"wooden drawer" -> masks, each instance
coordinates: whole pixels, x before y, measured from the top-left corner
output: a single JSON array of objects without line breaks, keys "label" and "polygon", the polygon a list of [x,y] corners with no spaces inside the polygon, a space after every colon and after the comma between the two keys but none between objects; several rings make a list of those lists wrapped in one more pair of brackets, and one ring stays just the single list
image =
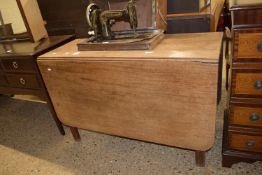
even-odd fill
[{"label": "wooden drawer", "polygon": [[39,83],[37,79],[37,76],[35,75],[21,74],[15,75],[17,74],[7,74],[7,80],[8,82],[11,87],[20,88],[37,89],[41,88],[40,87]]},{"label": "wooden drawer", "polygon": [[255,58],[261,58],[262,56],[262,33],[240,33],[238,38],[239,42],[238,47],[238,57],[241,58],[250,58],[248,57]]},{"label": "wooden drawer", "polygon": [[262,107],[260,108],[256,107],[252,107],[240,106],[233,104],[231,104],[230,107],[230,112],[229,121],[231,125],[238,125],[251,126],[255,126],[262,127]]},{"label": "wooden drawer", "polygon": [[236,6],[232,8],[231,9],[232,13],[233,11],[233,16],[234,20],[233,25],[234,28],[239,27],[244,27],[248,26],[257,27],[262,25],[262,7],[261,5],[249,6],[250,7],[245,6],[241,5],[243,6]]},{"label": "wooden drawer", "polygon": [[251,61],[257,61],[257,60],[261,61],[262,57],[262,28],[248,28],[244,29],[235,29],[233,33],[234,33],[233,52],[234,57],[232,58],[236,61],[246,61],[244,60]]},{"label": "wooden drawer", "polygon": [[36,71],[35,63],[34,62],[33,58],[15,58],[13,59],[3,59],[2,61],[5,71],[18,72],[30,72],[32,73]]},{"label": "wooden drawer", "polygon": [[244,151],[257,152],[262,153],[262,135],[250,135],[239,133],[229,132],[229,147],[232,149],[240,150]]},{"label": "wooden drawer", "polygon": [[0,74],[0,86],[6,85],[7,83],[6,79],[4,75]]},{"label": "wooden drawer", "polygon": [[262,72],[254,72],[256,73],[250,72],[246,72],[234,71],[233,69],[232,80],[232,96],[262,96]]}]

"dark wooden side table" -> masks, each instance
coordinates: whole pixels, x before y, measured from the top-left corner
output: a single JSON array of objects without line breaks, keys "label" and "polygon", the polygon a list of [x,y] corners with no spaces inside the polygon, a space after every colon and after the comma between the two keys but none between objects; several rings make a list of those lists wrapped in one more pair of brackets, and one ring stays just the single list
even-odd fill
[{"label": "dark wooden side table", "polygon": [[36,60],[38,56],[45,53],[66,43],[74,39],[74,35],[66,35],[62,36],[52,36],[48,38],[44,39],[39,42],[35,43],[31,43],[30,41],[18,42],[5,42],[0,43],[0,94],[13,94],[34,95],[39,97],[46,102],[60,132],[63,136],[65,133],[63,127],[57,116],[49,97],[44,84],[37,65]]}]

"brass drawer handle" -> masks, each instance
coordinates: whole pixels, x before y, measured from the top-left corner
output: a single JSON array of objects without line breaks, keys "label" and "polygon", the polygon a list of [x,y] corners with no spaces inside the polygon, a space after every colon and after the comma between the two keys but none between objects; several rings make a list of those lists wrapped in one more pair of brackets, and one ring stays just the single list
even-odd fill
[{"label": "brass drawer handle", "polygon": [[254,85],[255,89],[260,90],[262,89],[262,80],[258,80],[256,81],[255,81]]},{"label": "brass drawer handle", "polygon": [[19,82],[20,80],[20,84],[25,85],[26,85],[26,80],[24,78],[20,78]]},{"label": "brass drawer handle", "polygon": [[251,114],[250,118],[249,116],[250,121],[256,121],[260,120],[260,116],[258,114],[254,113],[252,114]]},{"label": "brass drawer handle", "polygon": [[15,61],[14,62],[13,60],[12,65],[14,69],[18,69],[19,67],[18,63]]},{"label": "brass drawer handle", "polygon": [[260,52],[262,52],[262,41],[260,41],[257,46],[257,50]]},{"label": "brass drawer handle", "polygon": [[248,140],[248,141],[245,142],[246,147],[249,148],[255,148],[256,146],[255,142],[253,141]]}]

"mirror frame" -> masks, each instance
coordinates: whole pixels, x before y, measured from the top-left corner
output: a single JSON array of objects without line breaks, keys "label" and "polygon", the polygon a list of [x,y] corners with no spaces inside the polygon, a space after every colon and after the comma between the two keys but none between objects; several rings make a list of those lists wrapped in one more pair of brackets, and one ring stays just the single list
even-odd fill
[{"label": "mirror frame", "polygon": [[37,0],[16,0],[20,11],[24,21],[25,26],[29,35],[31,39],[31,41],[36,42],[44,38],[46,38],[49,36],[45,27],[45,23],[42,17],[41,12],[39,8]]},{"label": "mirror frame", "polygon": [[[37,0],[16,0],[16,1],[27,31],[26,33],[22,34],[7,35],[0,38],[2,42],[11,41],[17,41],[30,40],[33,42],[37,42],[42,39],[48,37],[48,35],[47,31],[45,27],[45,23],[42,17],[38,4]],[[6,31],[7,30],[5,24],[2,25],[4,31]],[[3,21],[2,16],[1,18],[2,23]]]}]

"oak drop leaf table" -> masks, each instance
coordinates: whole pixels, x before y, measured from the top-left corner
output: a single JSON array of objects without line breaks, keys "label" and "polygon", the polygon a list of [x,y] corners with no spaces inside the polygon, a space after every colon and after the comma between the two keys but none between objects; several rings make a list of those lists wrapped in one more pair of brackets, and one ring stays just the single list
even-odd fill
[{"label": "oak drop leaf table", "polygon": [[193,34],[166,35],[164,39],[154,50],[144,51],[78,51],[76,45],[83,40],[78,39],[39,57],[38,64],[45,83],[57,114],[62,123],[69,126],[76,140],[80,139],[77,128],[140,140],[188,149],[195,150],[197,165],[204,165],[205,152],[214,145],[216,113],[221,76],[221,50],[223,33],[198,33]]}]

